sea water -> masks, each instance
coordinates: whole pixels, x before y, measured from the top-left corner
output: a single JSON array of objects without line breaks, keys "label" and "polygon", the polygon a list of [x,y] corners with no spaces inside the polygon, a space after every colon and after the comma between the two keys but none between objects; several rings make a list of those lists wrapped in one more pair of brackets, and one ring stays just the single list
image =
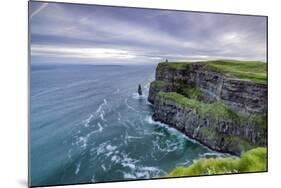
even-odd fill
[{"label": "sea water", "polygon": [[[91,65],[31,65],[31,89],[30,93],[31,109],[30,142],[31,158],[31,182],[32,186],[41,185],[69,184],[97,182],[120,181],[134,179],[145,179],[156,178],[164,176],[178,166],[188,166],[197,160],[209,156],[220,154],[209,149],[190,139],[178,131],[164,124],[152,120],[153,107],[147,100],[150,82],[155,79],[155,66],[142,65],[137,66]],[[142,84],[143,96],[137,94],[138,84]]]}]

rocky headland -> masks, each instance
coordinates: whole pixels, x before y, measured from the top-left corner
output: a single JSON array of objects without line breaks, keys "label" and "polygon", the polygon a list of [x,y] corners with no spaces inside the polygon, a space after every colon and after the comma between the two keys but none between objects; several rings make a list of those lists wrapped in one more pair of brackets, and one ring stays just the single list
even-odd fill
[{"label": "rocky headland", "polygon": [[214,150],[225,152],[240,156],[244,152],[257,147],[265,147],[267,144],[267,76],[266,63],[261,62],[222,61],[192,62],[167,62],[159,63],[156,70],[156,80],[151,83],[150,87],[148,100],[153,104],[154,108],[153,119],[167,124],[181,131],[181,132]]}]

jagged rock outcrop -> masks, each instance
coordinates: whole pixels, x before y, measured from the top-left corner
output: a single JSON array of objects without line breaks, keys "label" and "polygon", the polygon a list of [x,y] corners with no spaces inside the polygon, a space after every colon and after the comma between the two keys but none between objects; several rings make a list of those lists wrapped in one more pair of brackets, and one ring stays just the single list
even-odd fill
[{"label": "jagged rock outcrop", "polygon": [[213,149],[238,155],[245,151],[258,146],[265,146],[267,142],[267,84],[250,80],[240,79],[227,74],[203,63],[191,63],[181,64],[161,63],[157,66],[156,73],[156,81],[152,82],[150,87],[148,100],[154,105],[154,114],[152,119],[163,122],[178,129],[190,137],[197,140]]}]

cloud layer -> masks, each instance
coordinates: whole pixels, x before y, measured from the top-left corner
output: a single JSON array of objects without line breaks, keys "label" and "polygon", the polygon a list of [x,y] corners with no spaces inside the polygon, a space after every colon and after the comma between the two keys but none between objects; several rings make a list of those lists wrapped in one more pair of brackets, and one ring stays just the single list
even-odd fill
[{"label": "cloud layer", "polygon": [[165,11],[146,9],[139,9],[96,6],[52,3],[32,2],[30,15],[31,23],[31,49],[32,63],[76,63],[109,64],[122,64],[155,63],[165,59],[172,61],[187,61],[217,59],[228,59],[257,60],[266,61],[266,18],[259,16],[247,16],[203,13],[172,11]]}]

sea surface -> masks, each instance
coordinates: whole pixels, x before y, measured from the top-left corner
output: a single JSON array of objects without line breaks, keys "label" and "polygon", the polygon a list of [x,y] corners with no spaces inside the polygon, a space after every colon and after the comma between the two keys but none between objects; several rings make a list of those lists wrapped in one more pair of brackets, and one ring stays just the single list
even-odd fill
[{"label": "sea surface", "polygon": [[[156,66],[114,66],[109,65],[103,66],[99,65],[31,65],[31,89],[30,93],[31,107],[30,143],[31,155],[31,182],[32,186],[41,185],[72,184],[79,183],[118,181],[137,179],[147,179],[161,177],[172,171],[176,166],[190,166],[194,161],[204,158],[223,155],[219,153],[212,151],[187,137],[173,128],[161,123],[152,120],[152,106],[147,100],[149,85],[154,79]],[[138,84],[142,85],[144,95],[140,97],[137,93]]]}]

